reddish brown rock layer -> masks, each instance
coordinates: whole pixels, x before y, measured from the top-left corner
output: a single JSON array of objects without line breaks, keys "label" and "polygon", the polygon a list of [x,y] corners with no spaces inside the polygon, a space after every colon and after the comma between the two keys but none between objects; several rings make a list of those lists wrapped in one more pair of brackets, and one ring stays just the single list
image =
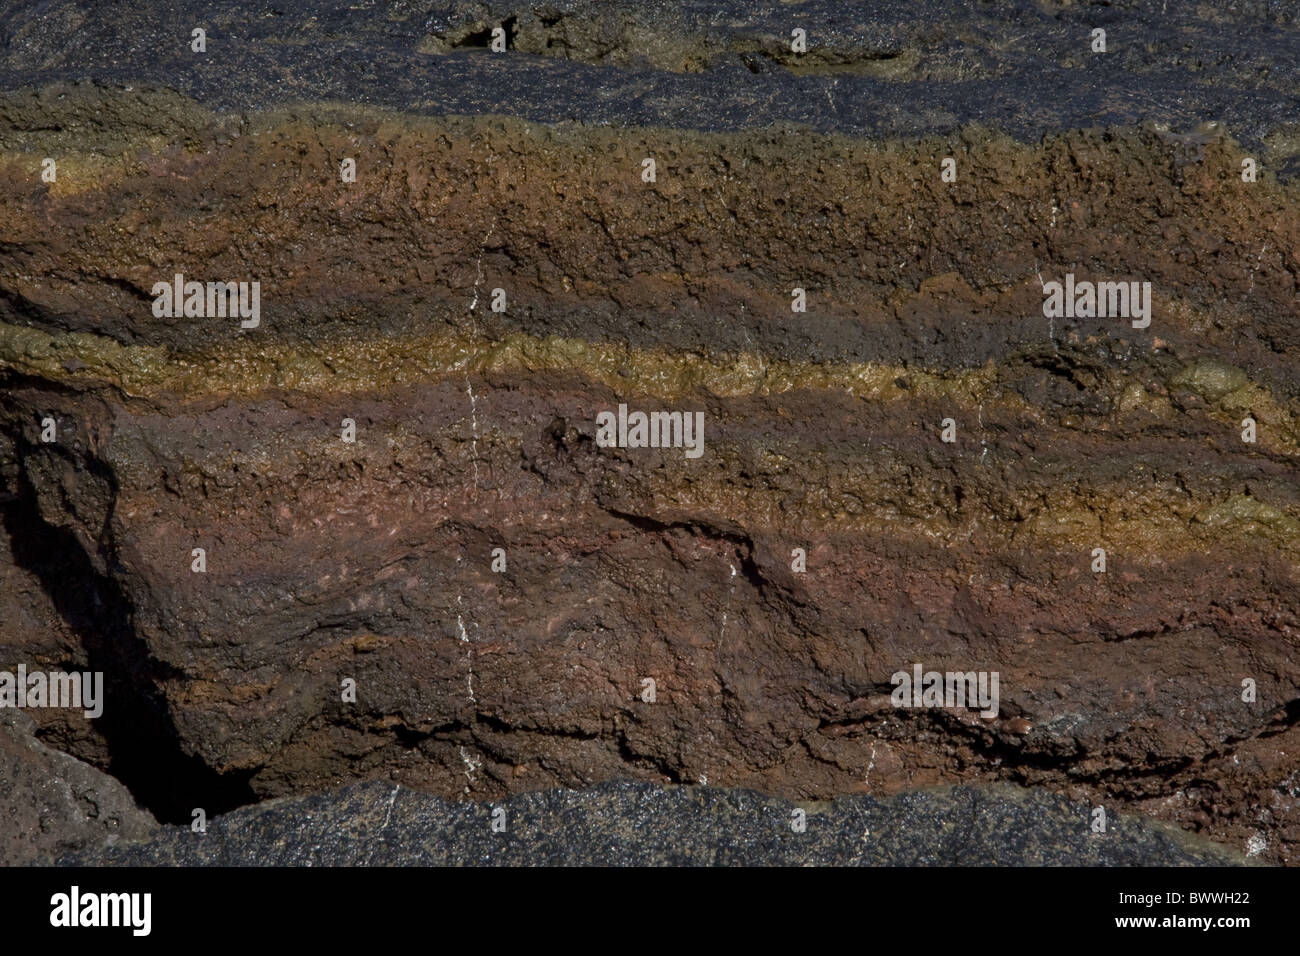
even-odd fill
[{"label": "reddish brown rock layer", "polygon": [[[116,774],[164,818],[375,777],[471,798],[623,778],[746,786],[801,799],[965,780],[1045,784],[1096,804],[1138,808],[1240,846],[1262,833],[1268,859],[1289,862],[1300,837],[1296,582],[1300,504],[1295,483],[1297,211],[1294,186],[1239,181],[1240,150],[1218,132],[1174,140],[1154,130],[1070,133],[1030,149],[974,132],[954,142],[880,145],[765,132],[732,136],[525,127],[514,121],[413,121],[306,112],[241,121],[191,120],[189,137],[141,138],[110,157],[78,156],[56,189],[34,186],[27,155],[0,163],[1,459],[14,561],[6,566],[4,659],[83,662],[108,672],[110,706],[101,726],[41,715],[44,737]],[[1145,331],[1117,319],[1047,322],[1037,277],[1091,276],[1152,281],[1156,313]],[[154,317],[149,289],[173,275],[263,282],[263,328],[241,333],[237,321]],[[595,416],[620,404],[705,413],[705,453],[597,448]],[[890,675],[918,663],[928,669],[1000,673],[1000,714],[892,708]],[[938,181],[939,152],[960,153],[957,185]],[[337,183],[338,160],[357,155],[358,184]],[[504,315],[487,311],[488,291],[502,286],[511,302]],[[647,151],[661,159],[657,184],[638,177]],[[793,285],[810,290],[809,313],[789,311]],[[1240,440],[1245,415],[1259,424],[1258,442]],[[44,417],[57,420],[57,442],[39,440]],[[356,421],[357,442],[340,440],[343,419]]]}]

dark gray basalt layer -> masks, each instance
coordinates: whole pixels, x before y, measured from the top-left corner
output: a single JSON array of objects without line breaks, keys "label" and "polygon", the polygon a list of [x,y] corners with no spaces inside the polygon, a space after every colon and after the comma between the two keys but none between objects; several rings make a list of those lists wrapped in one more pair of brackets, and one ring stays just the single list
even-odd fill
[{"label": "dark gray basalt layer", "polygon": [[[796,805],[749,791],[701,787],[667,788],[624,782],[587,789],[526,793],[496,805],[451,802],[402,787],[372,782],[326,794],[273,802],[236,811],[212,821],[204,835],[183,826],[162,828],[151,841],[71,856],[60,862],[76,864],[185,865],[1172,865],[1231,865],[1245,862],[1232,852],[1157,824],[1112,815],[1103,834],[1091,832],[1092,809],[1038,789],[953,787],[906,793],[883,801],[858,796],[804,807],[806,831],[794,832]],[[492,831],[493,813],[504,809],[504,832]]]},{"label": "dark gray basalt layer", "polygon": [[[508,114],[535,121],[732,130],[787,124],[878,138],[951,132],[975,120],[1030,141],[1050,131],[1161,120],[1180,127],[1230,117],[1238,140],[1254,148],[1279,129],[1295,129],[1300,69],[1292,32],[1300,17],[1296,2],[1165,3],[1157,0],[1099,5],[1020,1],[990,4],[945,0],[928,3],[749,2],[613,3],[571,0],[564,2],[423,3],[400,0],[351,5],[293,0],[262,8],[188,1],[99,3],[0,2],[0,91],[74,80],[176,90],[219,110],[253,110],[305,101],[336,100],[426,114]],[[487,49],[491,28],[506,29],[511,47],[507,61]],[[1272,162],[1284,174],[1296,164],[1293,132]],[[789,49],[792,28],[807,30],[808,53],[796,58]],[[207,53],[191,53],[189,39],[196,26],[207,30]],[[1090,53],[1091,30],[1107,30],[1107,54]]]}]

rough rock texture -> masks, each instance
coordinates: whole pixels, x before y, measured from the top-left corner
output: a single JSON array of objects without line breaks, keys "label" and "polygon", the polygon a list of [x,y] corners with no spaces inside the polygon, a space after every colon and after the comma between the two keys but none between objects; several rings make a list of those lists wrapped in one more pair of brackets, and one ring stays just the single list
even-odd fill
[{"label": "rough rock texture", "polygon": [[[107,674],[110,704],[95,726],[62,712],[34,713],[41,739],[110,772],[163,821],[375,778],[474,801],[620,779],[746,787],[801,801],[970,781],[1043,785],[1086,803],[1151,814],[1275,862],[1292,862],[1300,837],[1300,659],[1297,655],[1300,244],[1298,4],[1027,4],[873,5],[866,15],[837,4],[284,4],[267,13],[195,3],[96,5],[53,2],[0,6],[0,503],[9,558],[0,563],[0,670],[20,661],[84,663]],[[597,448],[595,416],[619,405],[705,412],[705,453]],[[912,667],[1000,673],[1001,713],[891,708],[890,675]],[[1153,320],[1043,318],[1043,282],[1075,277],[1152,282]],[[261,282],[261,322],[154,315],[152,288],[173,277]],[[791,28],[808,29],[811,53],[789,54]],[[190,53],[190,29],[207,23],[208,53]],[[509,53],[485,49],[494,25],[508,30]],[[1107,28],[1111,53],[1089,53],[1092,28]],[[791,312],[792,288],[807,290],[808,312]],[[958,181],[940,180],[939,160],[952,156]],[[57,159],[57,181],[41,181],[42,158]],[[356,159],[356,183],[339,181],[343,159]]]},{"label": "rough rock texture", "polygon": [[66,754],[46,747],[35,738],[33,722],[23,712],[7,710],[0,714],[0,776],[5,782],[0,799],[0,865],[10,866],[52,862],[72,851],[91,852],[114,846],[119,841],[137,841],[152,836],[158,827],[150,814],[138,808],[131,794],[121,782]]},{"label": "rough rock texture", "polygon": [[581,791],[533,792],[493,805],[456,802],[378,782],[350,786],[333,793],[277,801],[228,813],[200,834],[185,826],[161,828],[149,841],[72,854],[60,862],[85,865],[326,866],[365,865],[648,866],[741,865],[1039,866],[1044,865],[1241,865],[1242,856],[1160,824],[1124,817],[1110,819],[1105,834],[1090,831],[1090,809],[1036,789],[955,787],[926,790],[882,800],[855,796],[801,807],[752,792],[709,787],[667,788],[628,782],[601,785]]},{"label": "rough rock texture", "polygon": [[[1211,5],[1142,0],[1083,3],[1066,0],[931,0],[923,5],[901,0],[846,5],[838,0],[647,0],[635,3],[583,0],[478,2],[283,0],[270,8],[189,0],[78,2],[74,0],[8,0],[0,5],[0,87],[19,89],[80,80],[118,87],[175,90],[225,111],[246,111],[311,100],[357,103],[428,115],[502,113],[545,124],[576,119],[589,124],[731,130],[789,124],[865,137],[902,137],[954,132],[976,119],[1028,140],[1063,129],[1127,125],[1153,118],[1188,129],[1209,118],[1230,121],[1240,137],[1273,143],[1296,166],[1296,36],[1300,7],[1292,0],[1225,0]],[[504,60],[488,51],[491,27],[505,27],[513,54]],[[209,52],[195,55],[189,46],[193,28],[207,30]],[[791,56],[791,30],[807,31],[809,53]],[[1091,30],[1107,29],[1107,54],[1091,54]],[[121,114],[100,116],[114,126]]]}]

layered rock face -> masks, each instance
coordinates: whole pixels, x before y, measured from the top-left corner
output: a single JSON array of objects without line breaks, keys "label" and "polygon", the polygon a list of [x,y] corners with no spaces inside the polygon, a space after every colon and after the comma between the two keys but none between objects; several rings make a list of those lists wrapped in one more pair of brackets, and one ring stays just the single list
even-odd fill
[{"label": "layered rock face", "polygon": [[[104,672],[106,711],[29,710],[41,741],[110,773],[162,821],[379,778],[447,798],[478,800],[618,780],[745,787],[798,801],[994,781],[1046,787],[1089,806],[1152,815],[1273,862],[1290,863],[1300,840],[1300,672],[1297,621],[1300,207],[1295,7],[1260,6],[1164,15],[1157,3],[1100,9],[1027,4],[925,24],[901,8],[858,20],[819,3],[711,16],[701,8],[391,6],[362,14],[293,4],[283,24],[222,13],[201,56],[188,47],[205,15],[182,4],[149,21],[16,4],[7,29],[0,117],[0,455],[6,549],[0,663]],[[896,676],[926,671],[997,675],[997,702],[896,707]],[[601,416],[623,407],[696,425],[664,447],[612,447]],[[1125,283],[1090,314],[1082,298],[1049,315],[1053,287]],[[1189,78],[1185,61],[1213,35],[1220,58]],[[219,315],[204,282],[247,283]],[[1113,53],[1092,53],[1092,29],[1107,28]],[[807,56],[790,50],[791,28],[811,37]],[[80,38],[91,52],[74,60],[57,51]]]}]

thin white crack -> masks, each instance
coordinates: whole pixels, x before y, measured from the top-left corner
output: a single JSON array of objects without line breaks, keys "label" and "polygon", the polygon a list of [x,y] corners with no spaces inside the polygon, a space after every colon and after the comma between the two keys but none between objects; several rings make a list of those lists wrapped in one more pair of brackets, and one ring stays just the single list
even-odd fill
[{"label": "thin white crack", "polygon": [[[469,306],[471,317],[474,313],[478,302],[478,291],[483,278],[482,262],[486,249],[486,245],[496,228],[497,223],[495,220],[480,243],[480,252],[476,264],[476,277],[473,292],[472,300]],[[476,334],[476,326],[474,329]]]},{"label": "thin white crack", "polygon": [[[981,444],[983,451],[979,460],[982,463],[987,455],[988,450],[986,441],[981,437]],[[982,432],[983,428],[982,423],[982,404],[977,411],[977,416],[978,426]]]},{"label": "thin white crack", "polygon": [[472,461],[475,493],[477,493],[479,482],[478,454],[477,447],[479,437],[477,417],[477,408],[476,399],[467,367],[465,374],[465,379],[467,391],[470,399],[472,435]]},{"label": "thin white crack", "polygon": [[1247,294],[1247,298],[1252,294],[1255,279],[1255,275],[1262,263],[1262,257],[1269,244],[1265,243],[1260,252],[1255,266],[1250,273],[1250,279]]},{"label": "thin white crack", "polygon": [[[1052,342],[1055,353],[1059,355],[1059,349],[1056,342],[1054,332],[1054,317],[1049,316],[1049,338]],[[1038,262],[1036,260],[1035,265],[1037,278],[1040,283],[1040,288],[1045,294],[1045,285]]]},{"label": "thin white crack", "polygon": [[[472,435],[472,460],[475,495],[479,487],[478,446],[479,434],[477,416],[477,404],[469,372],[469,359],[467,358],[464,373],[467,393],[470,399]],[[483,269],[482,264],[487,244],[495,230],[497,224],[495,220],[480,243],[480,251],[476,264],[476,275],[471,302],[468,308],[471,320],[472,339],[477,339],[477,326],[475,318],[479,295],[479,287],[483,280]]]},{"label": "thin white crack", "polygon": [[734,565],[729,565],[731,570],[730,583],[727,595],[727,599],[722,618],[721,627],[719,638],[720,644],[725,633],[725,629],[727,624],[729,609],[734,589],[737,570]]},{"label": "thin white crack", "polygon": [[[473,687],[472,650],[472,645],[465,628],[462,616],[458,614],[457,621],[460,641],[467,646],[467,690],[468,698],[471,703],[476,703],[476,698]],[[461,599],[458,595],[458,604]]]},{"label": "thin white crack", "polygon": [[474,782],[474,773],[482,767],[482,761],[476,759],[465,750],[464,746],[458,747],[459,753],[466,768],[464,772],[468,782],[464,790],[465,793],[469,793]]},{"label": "thin white crack", "polygon": [[395,786],[391,794],[388,802],[386,815],[381,830],[385,830],[388,826],[390,821],[396,797],[400,788]]}]

